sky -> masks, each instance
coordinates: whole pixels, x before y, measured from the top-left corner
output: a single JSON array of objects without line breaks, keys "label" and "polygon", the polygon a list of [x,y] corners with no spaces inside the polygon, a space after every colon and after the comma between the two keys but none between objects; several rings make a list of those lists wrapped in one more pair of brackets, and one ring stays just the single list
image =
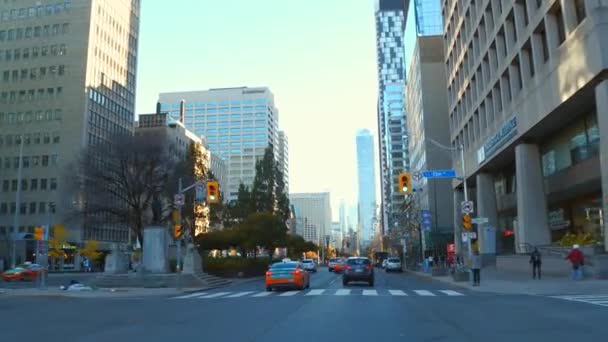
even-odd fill
[{"label": "sky", "polygon": [[136,113],[153,113],[160,92],[203,90],[211,88],[246,86],[268,86],[275,95],[275,103],[279,110],[279,127],[287,132],[289,143],[289,172],[290,192],[314,192],[327,191],[331,193],[333,218],[337,221],[340,198],[351,206],[357,202],[355,136],[357,129],[368,128],[377,137],[376,105],[377,93],[374,6],[374,0],[174,0],[170,2],[145,0],[142,4],[141,18]]}]

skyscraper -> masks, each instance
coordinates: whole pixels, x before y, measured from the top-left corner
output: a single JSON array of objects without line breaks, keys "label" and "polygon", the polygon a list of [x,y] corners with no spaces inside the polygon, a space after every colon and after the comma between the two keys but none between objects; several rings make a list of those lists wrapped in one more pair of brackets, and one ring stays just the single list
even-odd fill
[{"label": "skyscraper", "polygon": [[[285,170],[288,164],[287,153],[280,154],[279,130],[278,126],[279,114],[274,104],[274,96],[268,88],[264,87],[251,88],[247,87],[238,87],[186,92],[160,93],[159,99],[163,111],[168,111],[175,120],[179,119],[179,110],[181,101],[185,101],[184,123],[187,128],[199,135],[204,135],[211,152],[219,155],[227,164],[229,175],[227,189],[222,189],[224,196],[227,200],[235,200],[238,193],[238,188],[241,183],[251,187],[255,176],[255,161],[262,158],[265,149],[269,146],[273,148],[275,158]],[[284,174],[285,181],[288,185],[288,174]],[[283,152],[287,152],[285,139]]]},{"label": "skyscraper", "polygon": [[[2,1],[0,7],[0,156],[2,163],[0,178],[4,192],[0,198],[0,234],[32,232],[35,225],[65,224],[65,213],[79,203],[77,199],[67,196],[64,172],[83,148],[89,144],[109,144],[113,134],[132,134],[134,125],[135,90],[140,6],[138,0],[55,1],[45,4],[38,0]],[[101,241],[127,241],[128,227],[107,225],[84,230],[77,224],[67,225],[68,241],[77,243],[86,238]]]},{"label": "skyscraper", "polygon": [[386,233],[389,227],[398,219],[400,205],[405,197],[397,191],[397,174],[409,168],[407,148],[406,114],[404,106],[405,73],[404,46],[403,37],[405,25],[405,18],[406,8],[409,4],[409,0],[377,0],[375,13],[377,41],[378,82],[379,86],[377,111],[379,139],[381,187],[381,215],[382,229]]},{"label": "skyscraper", "polygon": [[[295,193],[289,194],[290,202],[295,210],[296,220],[298,220],[298,229],[305,229],[297,233],[306,239],[320,245],[326,235],[330,235],[332,227],[331,225],[332,219],[330,199],[330,195],[327,191],[322,193]],[[315,227],[315,232],[310,231],[309,227]],[[318,241],[311,241],[312,237],[316,237]],[[303,226],[299,225],[301,221],[305,224]]]},{"label": "skyscraper", "polygon": [[279,170],[283,173],[283,177],[285,182],[285,193],[289,194],[289,147],[287,135],[284,131],[278,131],[278,154]]},{"label": "skyscraper", "polygon": [[373,227],[375,215],[376,201],[376,192],[375,183],[376,179],[374,157],[374,148],[373,137],[369,130],[365,129],[357,132],[356,139],[357,158],[358,190],[359,220],[361,230],[361,241],[362,245],[366,245],[370,243],[375,233]]}]

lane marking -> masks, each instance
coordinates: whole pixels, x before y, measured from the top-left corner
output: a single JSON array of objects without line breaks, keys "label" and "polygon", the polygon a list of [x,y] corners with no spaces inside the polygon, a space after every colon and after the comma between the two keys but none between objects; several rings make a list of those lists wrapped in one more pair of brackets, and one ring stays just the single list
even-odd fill
[{"label": "lane marking", "polygon": [[404,291],[400,290],[388,290],[391,295],[396,296],[407,296],[407,295]]},{"label": "lane marking", "polygon": [[261,292],[254,295],[251,297],[264,297],[272,295],[274,293],[267,291],[263,292]]},{"label": "lane marking", "polygon": [[217,292],[219,293],[215,293],[200,297],[198,297],[198,299],[202,299],[215,298],[223,296],[232,293],[230,292]]},{"label": "lane marking", "polygon": [[279,295],[280,296],[293,296],[298,294],[300,292],[298,291],[287,291],[289,292],[285,292]]},{"label": "lane marking", "polygon": [[306,296],[315,296],[322,295],[324,293],[325,289],[314,289],[307,292],[309,293],[306,293]]},{"label": "lane marking", "polygon": [[438,292],[441,292],[449,296],[463,296],[463,294],[456,291],[450,290],[441,290]]},{"label": "lane marking", "polygon": [[336,291],[335,295],[340,296],[345,296],[350,295],[351,291],[350,289],[340,289]]},{"label": "lane marking", "polygon": [[190,294],[177,297],[173,297],[172,299],[183,299],[197,297],[202,296],[206,294],[205,292],[199,292],[191,294]]},{"label": "lane marking", "polygon": [[378,294],[379,293],[375,290],[363,290],[362,295],[367,296],[377,296]]},{"label": "lane marking", "polygon": [[426,290],[414,290],[415,293],[421,296],[434,296],[436,295],[431,292]]},{"label": "lane marking", "polygon": [[254,291],[244,291],[246,292],[241,292],[230,295],[225,297],[226,298],[236,298],[245,296],[249,294],[254,293]]}]

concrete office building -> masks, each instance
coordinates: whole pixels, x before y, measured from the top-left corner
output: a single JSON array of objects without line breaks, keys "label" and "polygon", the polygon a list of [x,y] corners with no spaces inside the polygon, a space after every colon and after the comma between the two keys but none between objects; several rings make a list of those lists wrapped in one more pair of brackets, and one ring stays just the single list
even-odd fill
[{"label": "concrete office building", "polygon": [[[325,236],[331,234],[332,225],[331,227],[332,218],[330,200],[330,195],[327,191],[322,193],[295,193],[289,194],[290,202],[294,209],[297,220],[303,220],[298,222],[298,229],[303,228],[302,233],[297,233],[306,239],[320,245]],[[314,226],[314,235],[310,230],[310,225]],[[316,241],[311,240],[313,236],[316,237]],[[300,222],[306,223],[300,227]]]},{"label": "concrete office building", "polygon": [[244,87],[185,92],[163,93],[159,95],[162,110],[168,112],[171,117],[178,120],[181,100],[185,101],[185,126],[199,136],[203,135],[212,153],[218,154],[227,165],[229,174],[227,185],[222,191],[226,201],[236,200],[240,183],[251,186],[255,176],[255,162],[262,157],[266,148],[272,147],[277,161],[282,165],[289,165],[287,160],[281,161],[281,158],[287,158],[287,154],[280,158],[279,131],[278,127],[279,113],[274,104],[274,96],[268,88],[262,87],[252,88]]},{"label": "concrete office building", "polygon": [[[0,236],[15,233],[33,232],[33,226],[64,223],[64,214],[77,202],[62,193],[67,187],[62,183],[67,167],[87,144],[108,143],[111,135],[118,133],[133,134],[136,72],[140,6],[138,0],[115,0],[59,1],[22,0],[0,2],[0,158],[2,162],[0,173],[1,192],[0,201]],[[79,243],[84,239],[120,242],[127,241],[128,229],[123,226],[86,227],[67,224],[68,242]],[[65,264],[74,262],[70,256]]]},{"label": "concrete office building", "polygon": [[[478,227],[481,252],[485,254],[511,250],[524,253],[532,246],[544,246],[558,240],[568,232],[591,233],[605,250],[608,245],[606,210],[608,195],[608,104],[608,82],[605,77],[608,66],[608,4],[604,1],[575,0],[513,1],[443,1],[448,100],[452,147],[464,146],[466,174],[471,195],[476,201],[476,216],[489,218],[489,224]],[[461,191],[454,200],[457,205],[462,199]],[[461,162],[454,162],[454,167],[460,170]],[[498,234],[487,227],[497,227]]]},{"label": "concrete office building", "polygon": [[378,102],[377,106],[381,197],[381,224],[383,233],[387,233],[389,228],[393,226],[397,221],[404,195],[397,191],[397,178],[398,174],[408,169],[407,138],[405,123],[404,99],[405,77],[404,45],[403,36],[405,25],[404,13],[406,13],[410,1],[404,0],[377,0],[375,10],[377,44],[378,82]]},{"label": "concrete office building", "polygon": [[359,225],[361,228],[361,244],[366,247],[373,239],[376,232],[374,226],[376,215],[376,179],[373,136],[368,129],[357,131],[356,140],[357,166],[357,172],[359,219]]},{"label": "concrete office building", "polygon": [[283,173],[283,177],[285,182],[285,193],[289,193],[289,148],[287,134],[283,131],[278,131],[278,156],[279,170]]},{"label": "concrete office building", "polygon": [[[436,145],[450,146],[449,120],[444,120],[447,116],[447,93],[445,87],[446,80],[443,53],[443,38],[440,34],[436,36],[417,36],[416,42],[410,66],[406,88],[407,122],[409,137],[410,167],[412,171],[437,170],[451,169],[451,152]],[[430,179],[422,178],[421,182],[415,182],[416,193],[422,209],[430,210],[432,223],[427,231],[424,241],[427,248],[435,248],[445,250],[445,242],[452,239],[454,218],[453,211],[452,179]]]}]

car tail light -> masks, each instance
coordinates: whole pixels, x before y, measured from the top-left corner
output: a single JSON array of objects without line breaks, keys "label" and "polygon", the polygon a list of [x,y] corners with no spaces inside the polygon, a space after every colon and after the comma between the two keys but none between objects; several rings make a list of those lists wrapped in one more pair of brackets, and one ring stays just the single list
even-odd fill
[{"label": "car tail light", "polygon": [[297,274],[300,274],[300,270],[294,270],[296,271],[291,271],[290,274],[295,274],[293,275]]},{"label": "car tail light", "polygon": [[353,269],[349,266],[347,265],[343,268],[346,270],[350,270]]},{"label": "car tail light", "polygon": [[368,268],[367,266],[368,270],[373,270],[373,265],[369,264],[371,265],[368,265]]},{"label": "car tail light", "polygon": [[271,271],[267,271],[266,274],[266,276],[271,276],[272,274],[272,272]]}]

